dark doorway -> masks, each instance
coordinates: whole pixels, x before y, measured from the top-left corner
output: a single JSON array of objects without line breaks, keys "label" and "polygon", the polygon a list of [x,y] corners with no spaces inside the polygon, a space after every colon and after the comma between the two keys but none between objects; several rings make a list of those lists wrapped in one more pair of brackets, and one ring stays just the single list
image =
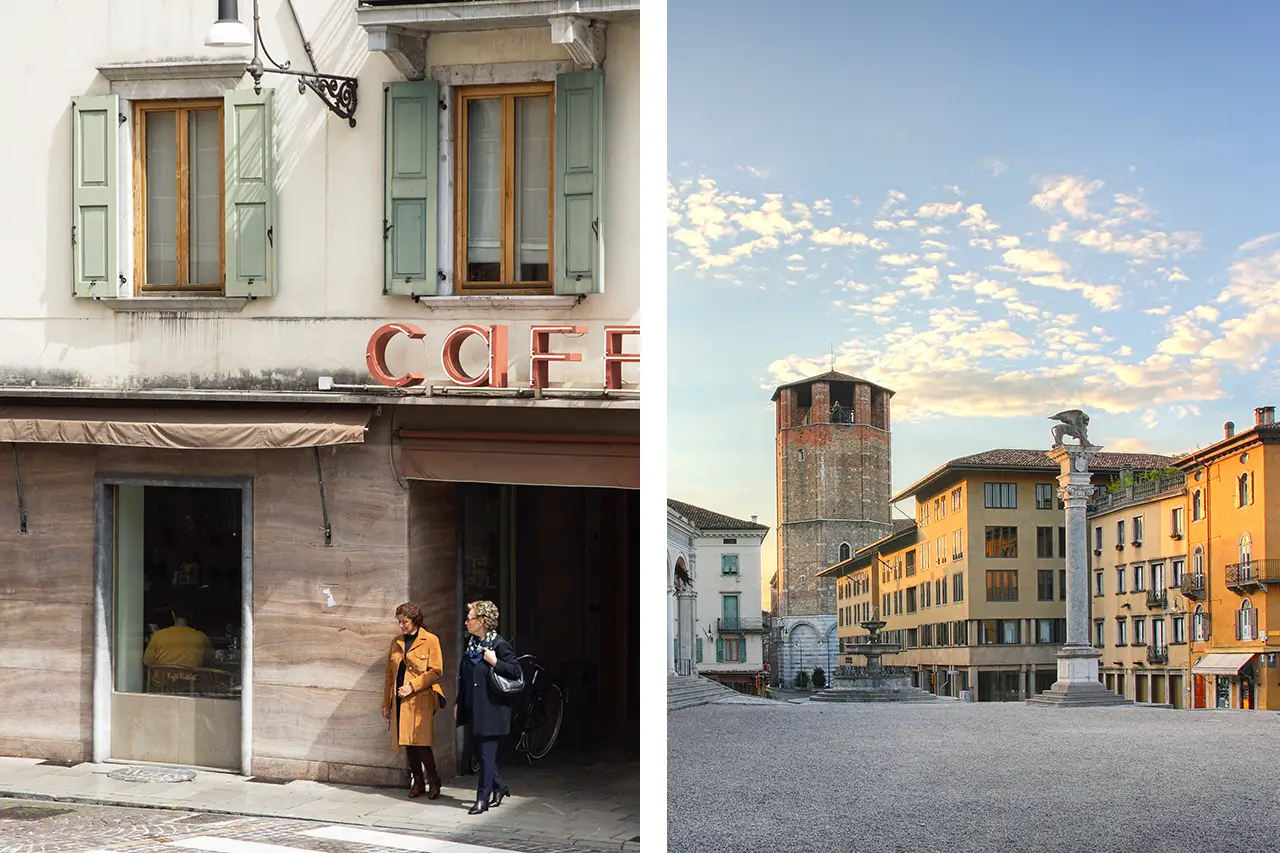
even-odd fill
[{"label": "dark doorway", "polygon": [[463,603],[486,598],[498,604],[501,614],[500,632],[510,639],[518,654],[532,654],[568,692],[564,723],[554,753],[620,748],[634,752],[639,741],[639,495],[635,490],[475,484],[458,486],[461,515],[459,555]]}]

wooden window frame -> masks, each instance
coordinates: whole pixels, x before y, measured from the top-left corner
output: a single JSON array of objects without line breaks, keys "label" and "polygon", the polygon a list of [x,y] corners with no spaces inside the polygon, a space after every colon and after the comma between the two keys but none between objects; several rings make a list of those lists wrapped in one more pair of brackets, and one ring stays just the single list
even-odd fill
[{"label": "wooden window frame", "polygon": [[[188,123],[184,118],[190,110],[217,109],[219,129],[225,126],[224,101],[218,98],[135,101],[133,108],[133,152],[134,276],[135,292],[179,292],[220,293],[224,291],[226,278],[225,195],[225,135],[219,132],[219,208],[222,220],[219,242],[219,283],[193,285],[185,281],[189,273],[189,221],[190,189]],[[148,284],[146,277],[147,247],[146,166],[146,115],[150,112],[175,112],[177,201],[176,205],[177,281],[171,284]]]},{"label": "wooden window frame", "polygon": [[[555,82],[547,81],[517,84],[482,85],[457,87],[454,98],[455,210],[454,238],[455,242],[454,281],[460,294],[497,293],[512,295],[551,295],[554,290],[555,268],[555,193],[556,109]],[[515,222],[515,98],[546,95],[549,103],[550,140],[548,166],[548,282],[518,282],[513,278],[516,269]],[[498,282],[471,282],[467,280],[468,176],[468,105],[469,101],[502,98],[502,152],[501,205],[502,213],[500,271]]]}]

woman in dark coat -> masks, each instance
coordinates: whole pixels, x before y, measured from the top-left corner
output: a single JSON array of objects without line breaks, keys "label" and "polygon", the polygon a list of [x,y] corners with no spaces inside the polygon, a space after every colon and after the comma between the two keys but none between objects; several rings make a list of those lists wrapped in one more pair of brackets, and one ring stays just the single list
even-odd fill
[{"label": "woman in dark coat", "polygon": [[507,641],[497,634],[499,611],[492,601],[476,601],[468,605],[466,623],[468,643],[460,660],[455,718],[458,725],[470,725],[473,749],[481,761],[476,803],[469,809],[468,814],[477,814],[487,811],[490,805],[499,806],[509,790],[496,767],[498,740],[509,733],[511,722],[510,698],[491,685],[490,670],[503,677],[514,679],[522,674],[515,652]]}]

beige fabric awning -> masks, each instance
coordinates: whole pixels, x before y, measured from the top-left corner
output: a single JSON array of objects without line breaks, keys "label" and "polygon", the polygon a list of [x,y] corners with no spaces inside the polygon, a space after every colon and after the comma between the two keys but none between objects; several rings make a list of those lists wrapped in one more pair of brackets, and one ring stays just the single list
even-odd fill
[{"label": "beige fabric awning", "polygon": [[639,489],[639,436],[629,435],[507,433],[476,433],[401,429],[400,468],[406,478],[463,482],[487,482],[517,485],[537,485]]},{"label": "beige fabric awning", "polygon": [[362,443],[373,411],[367,407],[289,408],[259,407],[211,408],[107,408],[96,406],[0,406],[0,442],[81,444],[166,449],[205,450],[244,450],[294,448]]},{"label": "beige fabric awning", "polygon": [[1193,674],[1236,675],[1239,671],[1254,655],[1253,653],[1209,653],[1193,666]]}]

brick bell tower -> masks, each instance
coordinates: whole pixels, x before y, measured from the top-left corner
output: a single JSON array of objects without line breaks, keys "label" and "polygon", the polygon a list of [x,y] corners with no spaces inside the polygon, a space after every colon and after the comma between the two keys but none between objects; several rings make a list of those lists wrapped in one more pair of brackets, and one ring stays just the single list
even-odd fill
[{"label": "brick bell tower", "polygon": [[776,411],[776,450],[778,505],[777,569],[778,613],[789,639],[783,639],[776,667],[785,680],[794,678],[795,671],[821,666],[826,669],[835,656],[828,648],[835,640],[836,605],[834,580],[817,578],[818,572],[893,531],[890,516],[891,479],[890,402],[894,392],[857,377],[833,371],[778,387],[772,397]]}]

